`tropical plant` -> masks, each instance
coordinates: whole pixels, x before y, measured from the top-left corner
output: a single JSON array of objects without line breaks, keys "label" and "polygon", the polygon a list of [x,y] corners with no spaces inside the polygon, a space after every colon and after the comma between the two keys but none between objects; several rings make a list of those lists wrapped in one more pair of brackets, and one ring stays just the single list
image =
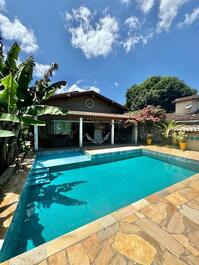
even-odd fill
[{"label": "tropical plant", "polygon": [[132,111],[142,109],[148,105],[160,106],[168,112],[173,112],[176,106],[172,102],[177,98],[188,96],[192,95],[197,93],[197,90],[193,89],[182,81],[175,77],[168,77],[154,76],[149,78],[142,83],[137,85],[133,85],[132,87],[127,90],[126,97],[126,106]]},{"label": "tropical plant", "polygon": [[179,131],[178,134],[178,142],[181,143],[186,143],[187,141],[188,135],[183,131]]},{"label": "tropical plant", "polygon": [[181,125],[177,124],[174,120],[171,120],[167,121],[169,120],[165,121],[159,125],[160,130],[162,133],[163,139],[168,143],[171,138],[172,138],[172,134],[173,130],[179,127]]},{"label": "tropical plant", "polygon": [[174,145],[178,145],[179,143],[178,138],[178,134],[175,130],[172,134],[172,142]]},{"label": "tropical plant", "polygon": [[3,51],[3,45],[0,40],[0,115],[0,144],[4,161],[6,157],[5,153],[9,153],[10,157],[9,161],[13,159],[11,154],[16,155],[19,148],[19,140],[24,138],[20,136],[23,134],[23,129],[30,125],[45,126],[45,122],[37,119],[37,117],[45,114],[54,115],[62,115],[67,113],[67,110],[56,107],[44,105],[40,105],[41,102],[54,94],[56,90],[60,88],[64,85],[66,85],[66,81],[62,81],[52,84],[51,83],[50,78],[53,72],[58,69],[58,64],[53,63],[42,79],[34,83],[36,84],[30,87],[33,77],[33,69],[35,65],[33,57],[31,57],[19,64],[17,64],[20,48],[18,44],[14,43],[8,52],[6,58],[4,58]]}]

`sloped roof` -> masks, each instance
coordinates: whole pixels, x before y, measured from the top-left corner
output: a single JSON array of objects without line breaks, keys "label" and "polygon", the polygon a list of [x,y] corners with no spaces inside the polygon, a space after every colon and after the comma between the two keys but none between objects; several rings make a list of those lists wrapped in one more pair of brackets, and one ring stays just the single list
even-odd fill
[{"label": "sloped roof", "polygon": [[69,92],[58,94],[55,95],[49,98],[50,100],[55,99],[63,98],[78,97],[83,95],[90,96],[94,96],[106,101],[109,103],[110,103],[118,107],[124,111],[127,111],[127,108],[123,106],[123,105],[100,94],[95,92],[96,91],[86,91],[80,92],[77,91],[73,92]]},{"label": "sloped roof", "polygon": [[193,132],[199,132],[199,125],[182,125],[182,126],[175,128],[174,131],[178,131]]},{"label": "sloped roof", "polygon": [[191,122],[196,121],[194,122],[199,122],[199,113],[195,113],[183,114],[172,113],[168,113],[167,115],[167,119],[170,120],[174,120],[180,122]]},{"label": "sloped roof", "polygon": [[174,103],[186,101],[195,99],[199,99],[199,94],[195,94],[197,95],[188,96],[175,99],[173,102]]},{"label": "sloped roof", "polygon": [[128,120],[130,117],[130,115],[126,114],[120,114],[108,113],[94,112],[78,111],[69,111],[68,114],[69,115],[81,117],[97,117],[104,118],[115,119]]}]

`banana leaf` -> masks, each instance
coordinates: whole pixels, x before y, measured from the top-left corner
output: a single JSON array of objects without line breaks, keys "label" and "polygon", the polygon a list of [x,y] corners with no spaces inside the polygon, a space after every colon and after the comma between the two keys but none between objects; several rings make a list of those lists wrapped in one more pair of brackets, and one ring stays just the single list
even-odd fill
[{"label": "banana leaf", "polygon": [[32,79],[34,64],[34,60],[32,56],[31,56],[24,62],[18,66],[18,69],[16,74],[15,75],[15,79],[18,84],[17,90],[16,92],[18,100],[17,105],[20,108],[27,106],[32,105],[32,101],[33,99],[30,94],[28,90],[29,85]]},{"label": "banana leaf", "polygon": [[68,112],[69,111],[62,108],[54,106],[42,105],[34,105],[26,108],[22,109],[23,113],[29,115],[34,116],[51,115],[66,115]]},{"label": "banana leaf", "polygon": [[45,89],[45,93],[42,99],[43,100],[45,100],[54,95],[57,90],[60,89],[67,84],[66,81],[60,81],[58,82],[57,82],[49,86]]},{"label": "banana leaf", "polygon": [[16,108],[17,99],[18,101],[16,94],[16,90],[18,86],[18,85],[13,76],[11,72],[9,75],[8,75],[4,78],[0,80],[1,84],[5,87],[4,88],[0,93],[0,104],[5,107],[6,106],[7,108],[8,113]]},{"label": "banana leaf", "polygon": [[15,42],[12,46],[8,52],[7,57],[5,63],[5,67],[6,65],[7,70],[11,71],[16,70],[17,66],[16,67],[16,62],[18,59],[19,54],[20,50],[21,50],[19,45]]},{"label": "banana leaf", "polygon": [[5,130],[1,130],[0,128],[0,138],[14,137],[16,135],[11,131]]},{"label": "banana leaf", "polygon": [[23,125],[32,125],[41,126],[45,126],[45,122],[43,121],[37,120],[33,118],[35,117],[29,116],[23,116],[14,114],[4,113],[0,113],[0,121],[4,121],[16,123],[21,123]]}]

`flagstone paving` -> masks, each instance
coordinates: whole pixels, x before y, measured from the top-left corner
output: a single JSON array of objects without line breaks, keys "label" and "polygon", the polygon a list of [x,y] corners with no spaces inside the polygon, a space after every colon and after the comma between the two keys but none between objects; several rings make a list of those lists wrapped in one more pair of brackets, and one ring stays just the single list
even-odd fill
[{"label": "flagstone paving", "polygon": [[181,182],[176,184],[117,211],[97,220],[92,223],[78,229],[14,258],[9,261],[1,264],[8,265],[32,265],[97,265],[134,265],[138,264],[145,265],[183,265],[187,264],[192,265],[199,265],[199,173]]}]

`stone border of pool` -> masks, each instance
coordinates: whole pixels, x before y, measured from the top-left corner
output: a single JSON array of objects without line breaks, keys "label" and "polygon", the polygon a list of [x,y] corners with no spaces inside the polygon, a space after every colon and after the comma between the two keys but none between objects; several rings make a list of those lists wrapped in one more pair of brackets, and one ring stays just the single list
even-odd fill
[{"label": "stone border of pool", "polygon": [[[98,237],[101,235],[101,242],[114,235],[121,236],[119,233],[119,228],[122,221],[130,218],[135,219],[139,229],[143,229],[142,226],[152,225],[147,218],[150,218],[146,213],[151,211],[145,209],[145,213],[142,213],[143,209],[150,207],[150,205],[161,203],[166,200],[167,204],[171,204],[175,211],[191,220],[199,231],[199,213],[198,215],[188,206],[186,204],[191,202],[195,197],[199,202],[199,173],[189,178],[139,201],[129,205],[97,220],[53,240],[0,264],[12,265],[35,264],[61,264],[51,261],[56,260],[63,259],[64,264],[79,264],[83,265],[92,263],[101,265],[100,260],[100,253],[96,254],[98,259],[93,261],[89,254],[86,250],[85,243],[89,238]],[[144,149],[187,158],[199,161],[199,155],[194,152],[190,158],[190,153],[183,153],[179,150],[157,147],[140,147],[134,148],[129,147],[129,150]],[[182,248],[185,243],[179,242],[179,238],[175,239],[167,232],[162,229],[160,234],[164,231],[169,239],[174,242],[172,248],[173,248],[176,242],[177,249],[182,249],[173,253],[171,247],[168,246],[164,239],[160,238],[160,244],[166,248],[169,254],[167,255],[174,255],[178,260],[183,253]],[[117,246],[117,238],[115,238],[114,245],[115,255],[121,254],[121,249]],[[134,260],[127,255],[125,255],[125,249],[123,249],[123,254],[122,258],[136,261],[137,256]],[[187,195],[182,195],[180,191],[185,189],[189,191]],[[193,251],[198,256],[199,252],[191,244],[193,255]],[[75,250],[80,252],[80,255],[75,255]],[[190,250],[186,242],[186,247],[183,248]],[[154,214],[159,215],[153,208]],[[160,214],[164,216],[164,209]],[[94,151],[88,151],[93,155]],[[147,241],[146,242],[142,242],[144,246]],[[151,263],[143,263],[147,265]],[[117,226],[117,228],[111,228]]]}]

